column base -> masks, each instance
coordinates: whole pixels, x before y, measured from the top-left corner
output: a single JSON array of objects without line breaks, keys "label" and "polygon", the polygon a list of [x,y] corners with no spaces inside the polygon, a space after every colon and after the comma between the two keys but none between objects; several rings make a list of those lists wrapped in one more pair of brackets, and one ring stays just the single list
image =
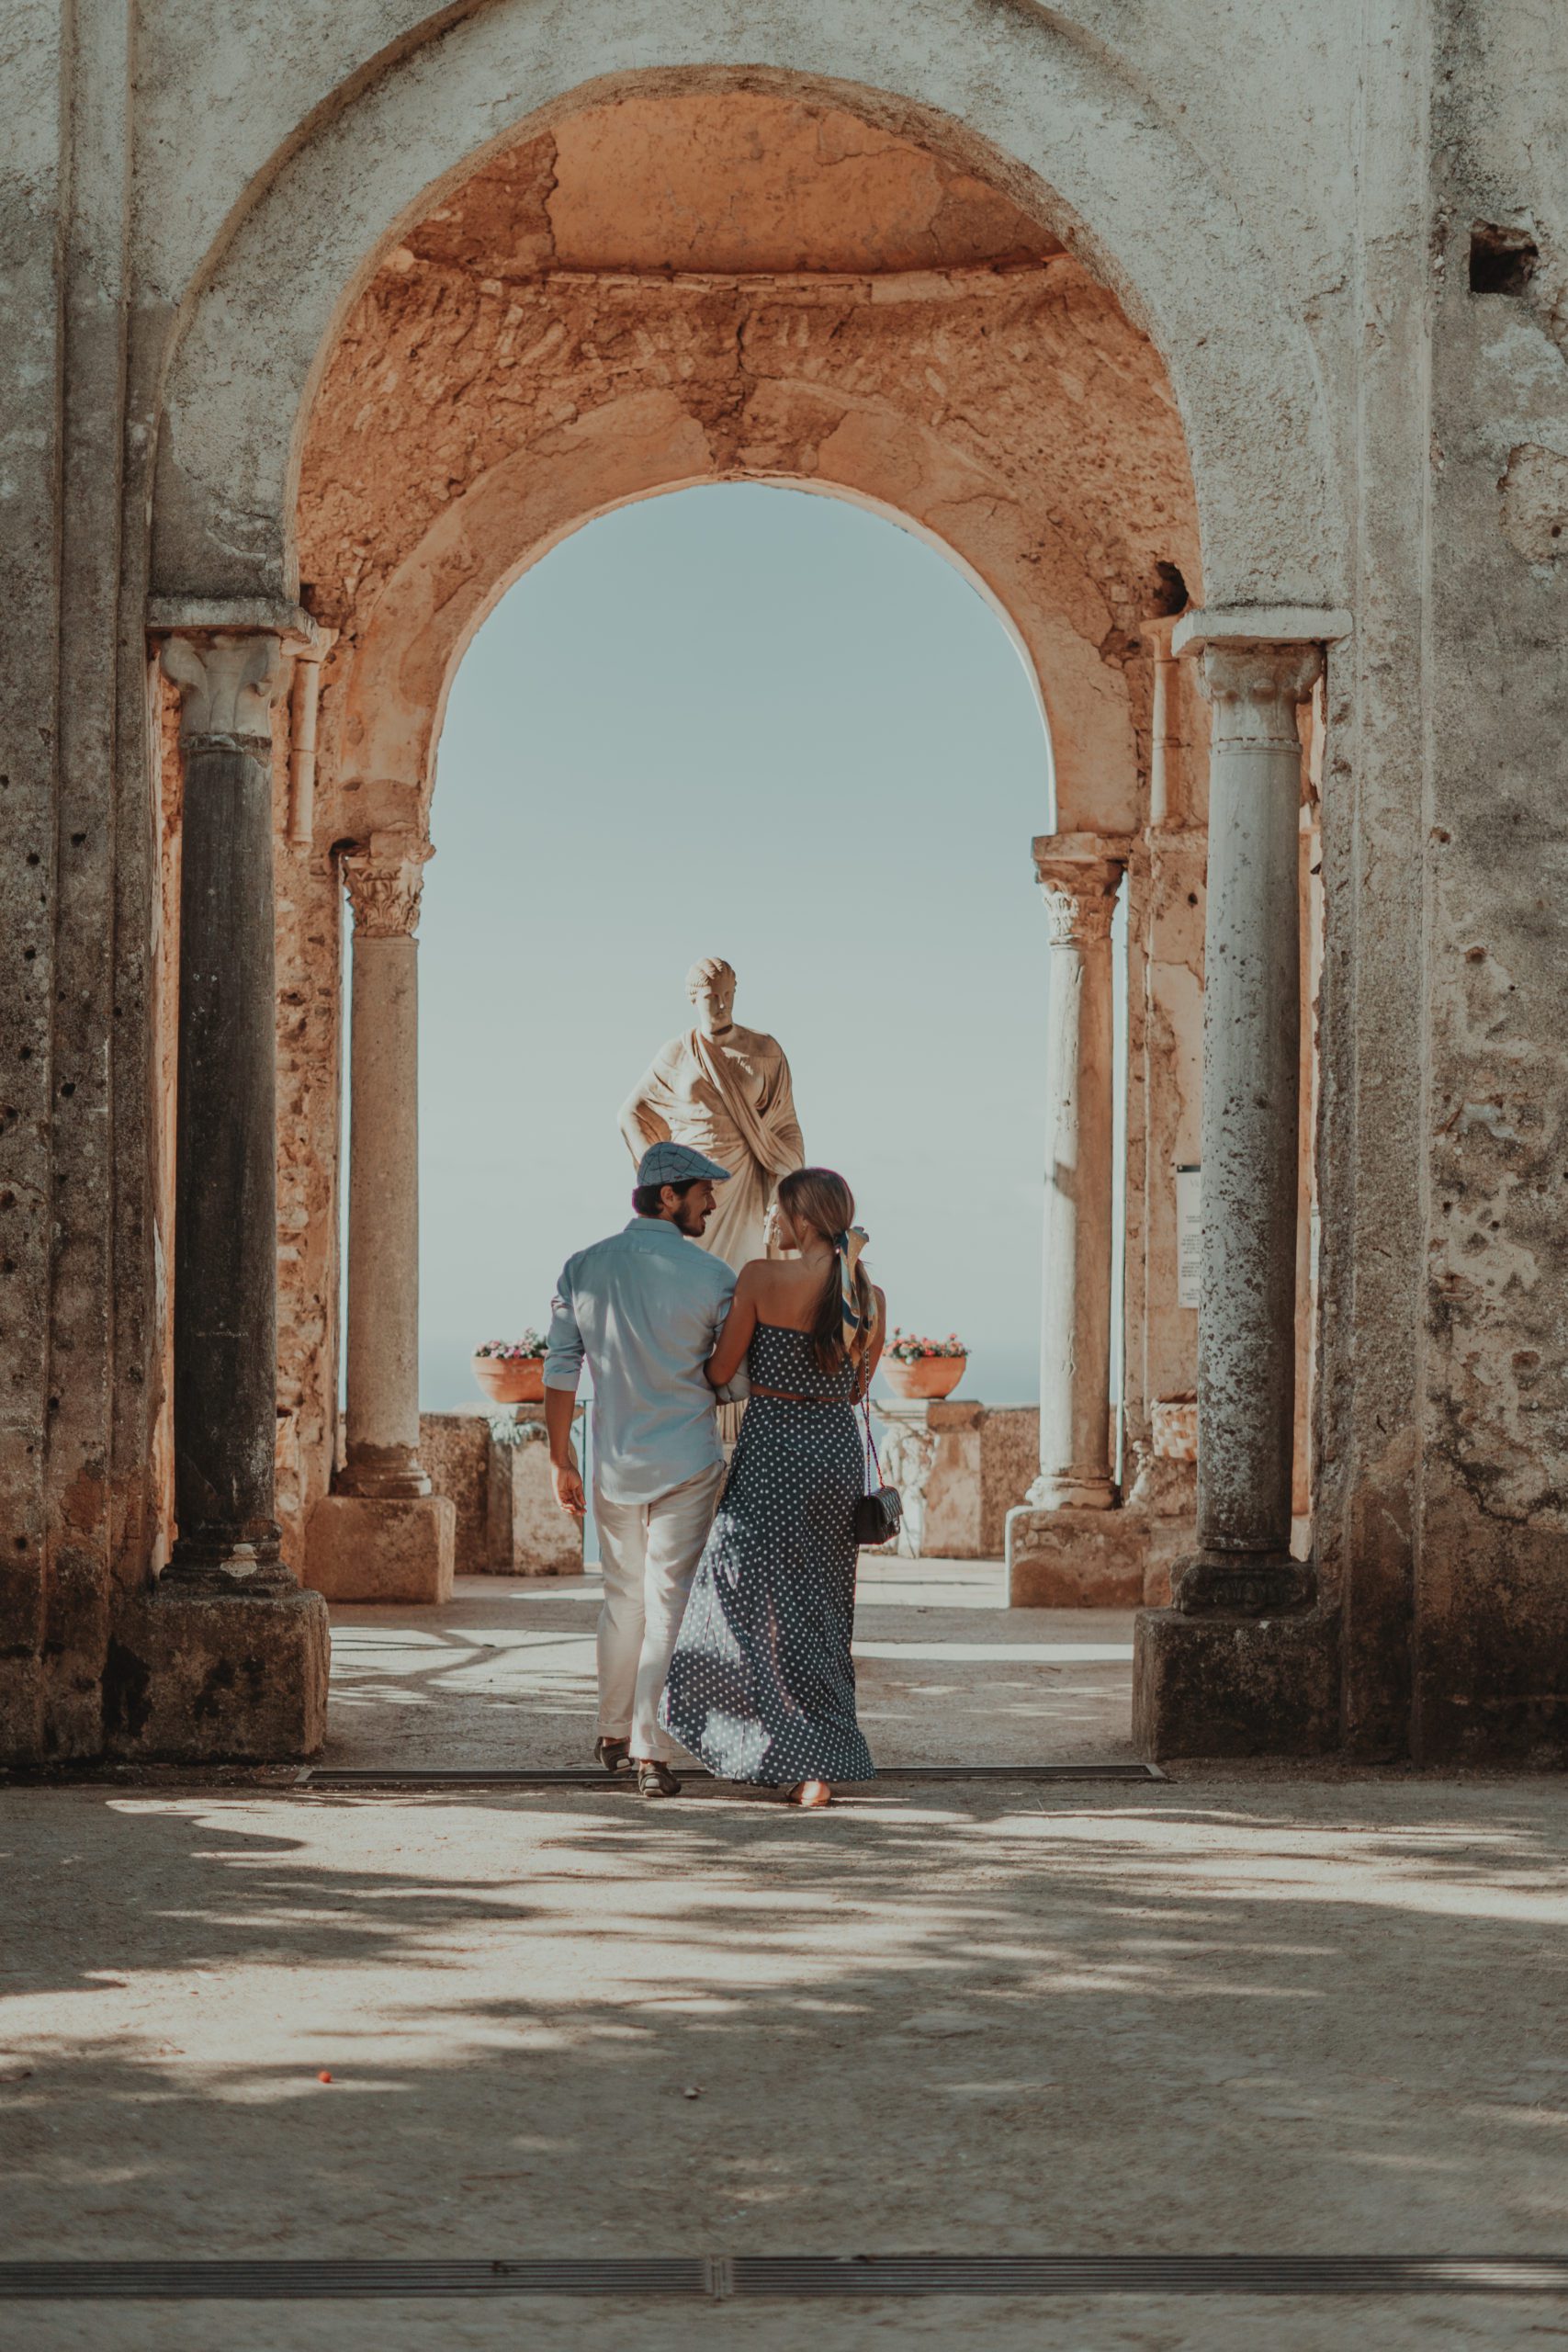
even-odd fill
[{"label": "column base", "polygon": [[1143,1516],[1116,1510],[1036,1510],[1025,1505],[1007,1513],[1005,1541],[1010,1607],[1134,1608],[1143,1603],[1149,1551],[1149,1523]]},{"label": "column base", "polygon": [[333,1492],[371,1499],[419,1499],[432,1495],[432,1481],[423,1469],[416,1450],[406,1445],[388,1446],[350,1446],[345,1465],[333,1483]]},{"label": "column base", "polygon": [[306,1758],[319,1753],[325,1736],[330,1652],[329,1619],[322,1597],[291,1584],[282,1592],[209,1591],[168,1577],[121,1612],[108,1653],[104,1682],[105,1746],[110,1755],[180,1762],[276,1762]]},{"label": "column base", "polygon": [[1179,1560],[1172,1569],[1172,1605],[1187,1617],[1221,1613],[1259,1619],[1309,1607],[1315,1597],[1315,1577],[1310,1563],[1294,1559],[1287,1553],[1270,1555],[1200,1550]]},{"label": "column base", "polygon": [[434,1604],[451,1599],[455,1569],[457,1508],[448,1498],[432,1496],[395,1498],[334,1493],[322,1498],[312,1510],[307,1532],[305,1582],[332,1601]]},{"label": "column base", "polygon": [[1069,1473],[1042,1473],[1028,1489],[1025,1505],[1033,1510],[1046,1512],[1062,1510],[1107,1512],[1117,1508],[1120,1498],[1116,1483],[1107,1476],[1077,1476]]},{"label": "column base", "polygon": [[293,1575],[282,1560],[281,1531],[276,1523],[253,1524],[243,1534],[219,1528],[199,1529],[192,1535],[181,1534],[175,1543],[164,1579],[173,1587],[218,1592],[290,1592],[299,1589]]},{"label": "column base", "polygon": [[1134,1740],[1139,1754],[1149,1760],[1258,1756],[1309,1757],[1339,1747],[1339,1625],[1337,1612],[1312,1608],[1275,1616],[1212,1613],[1195,1617],[1174,1609],[1140,1611],[1134,1625]]}]

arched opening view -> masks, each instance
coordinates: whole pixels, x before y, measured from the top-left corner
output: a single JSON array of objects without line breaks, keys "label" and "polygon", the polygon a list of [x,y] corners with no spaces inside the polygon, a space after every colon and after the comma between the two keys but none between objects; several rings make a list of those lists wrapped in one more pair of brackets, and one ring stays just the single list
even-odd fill
[{"label": "arched opening view", "polygon": [[[456,1573],[564,1574],[583,1566],[582,1540],[551,1497],[537,1402],[481,1413],[471,1355],[479,1341],[543,1327],[564,1255],[625,1223],[633,1169],[615,1114],[669,1035],[693,1026],[686,968],[716,947],[738,969],[737,1020],[781,1041],[806,1156],[848,1171],[873,1238],[869,1261],[906,1332],[960,1338],[968,1354],[891,1374],[923,1387],[959,1373],[955,1403],[937,1409],[877,1380],[877,1437],[907,1510],[895,1583],[907,1595],[918,1556],[966,1564],[932,1572],[931,1592],[1002,1606],[1004,1520],[1037,1475],[1040,1335],[1040,1153],[1046,931],[1021,849],[1049,815],[1048,746],[1037,688],[1001,616],[934,548],[848,502],[773,488],[725,485],[627,506],[568,539],[512,587],[464,657],[446,713],[420,923],[421,1459],[435,1488],[457,1504]],[[547,1609],[526,1744],[566,1762],[583,1752],[592,1687],[591,1623],[566,1591]],[[487,1644],[541,1622],[459,1580],[466,1621]],[[464,1701],[477,1661],[446,1634],[426,1690]],[[435,1713],[420,1724],[433,1741],[473,1743],[477,1726]],[[972,1662],[933,1678],[948,1686],[990,1679]],[[348,1622],[338,1636],[372,1656],[380,1638]],[[581,1638],[570,1669],[561,1654],[562,1615]]]},{"label": "arched opening view", "polygon": [[[300,597],[276,883],[279,1002],[278,1521],[307,1583],[342,1607],[445,1605],[456,1573],[577,1566],[545,1498],[539,1453],[457,1408],[472,1347],[540,1327],[560,1259],[622,1220],[628,1172],[614,1114],[656,1048],[683,1026],[686,968],[716,955],[738,969],[741,1019],[778,1037],[795,1069],[810,1157],[843,1165],[863,1194],[897,1322],[974,1349],[963,1391],[946,1403],[878,1396],[911,1554],[991,1561],[990,1602],[1121,1614],[1113,1661],[1122,1739],[1134,1609],[1153,1603],[1151,1640],[1188,1639],[1163,1609],[1179,1561],[1224,1583],[1235,1553],[1258,1606],[1292,1584],[1291,1444],[1304,1463],[1303,1345],[1311,1122],[1297,1119],[1302,876],[1298,711],[1321,664],[1311,653],[1225,639],[1203,656],[1232,732],[1238,1074],[1265,1048],[1272,1078],[1200,1141],[1209,713],[1175,657],[1202,586],[1197,514],[1182,424],[1155,344],[1061,235],[1045,189],[947,124],[838,87],[699,77],[583,99],[520,133],[385,246],[319,358],[295,463]],[[1240,1207],[1211,1268],[1214,1476],[1197,1491],[1196,1194],[1215,1182]],[[167,664],[172,820],[174,701],[197,655],[178,639]],[[425,1068],[421,1071],[417,926],[427,898]],[[353,910],[352,1012],[342,988],[344,892]],[[427,880],[427,860],[450,843],[452,881]]]},{"label": "arched opening view", "polygon": [[[741,1021],[779,1037],[793,1067],[808,1157],[844,1167],[862,1192],[897,1322],[973,1350],[953,1403],[878,1397],[890,1466],[907,1503],[903,1553],[996,1563],[965,1598],[1122,1612],[1162,1595],[1191,1503],[1193,1306],[1176,1269],[1182,1167],[1195,1164],[1203,810],[1168,639],[1199,564],[1185,457],[1156,358],[1109,295],[1028,211],[959,161],[826,100],[728,89],[592,107],[498,158],[398,245],[345,324],[318,394],[301,473],[300,544],[314,611],[333,629],[321,726],[336,775],[310,817],[313,851],[337,856],[355,908],[344,1446],[327,1492],[298,1491],[308,1577],[340,1603],[442,1599],[456,1571],[546,1571],[581,1565],[550,1498],[536,1405],[486,1420],[473,1404],[472,1349],[541,1328],[560,1259],[624,1219],[629,1170],[613,1114],[654,1049],[686,1023],[684,972],[714,953],[738,967]],[[1124,1739],[1130,1623],[1091,1647],[1115,1649],[1116,1737]],[[413,931],[423,888],[423,1056],[412,1029]],[[849,156],[858,177],[854,230],[821,189]],[[415,1233],[410,1121],[419,1060],[423,1227]]]}]

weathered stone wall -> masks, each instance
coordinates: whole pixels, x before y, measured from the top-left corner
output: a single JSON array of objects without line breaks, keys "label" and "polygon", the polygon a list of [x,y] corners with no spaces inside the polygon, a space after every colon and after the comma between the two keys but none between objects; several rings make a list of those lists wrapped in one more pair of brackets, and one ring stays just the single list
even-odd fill
[{"label": "weathered stone wall", "polygon": [[[1568,872],[1562,788],[1568,696],[1568,146],[1562,19],[1517,0],[1481,12],[1448,2],[1434,12],[1439,43],[1433,93],[1431,204],[1438,259],[1430,277],[1428,419],[1436,453],[1427,488],[1426,726],[1431,764],[1424,829],[1427,1055],[1424,1212],[1427,1272],[1412,1705],[1423,1753],[1568,1758],[1568,1041],[1560,918]],[[1472,240],[1477,227],[1502,229],[1519,249],[1513,291],[1472,285]],[[1488,237],[1474,256],[1483,286],[1495,282]]]}]

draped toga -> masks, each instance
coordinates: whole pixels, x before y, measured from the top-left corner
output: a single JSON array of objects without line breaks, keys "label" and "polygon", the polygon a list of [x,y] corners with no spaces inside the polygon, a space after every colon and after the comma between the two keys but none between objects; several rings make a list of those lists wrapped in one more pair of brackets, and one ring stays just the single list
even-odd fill
[{"label": "draped toga", "polygon": [[694,1027],[663,1046],[621,1113],[620,1128],[636,1159],[655,1141],[671,1140],[693,1147],[730,1170],[731,1182],[716,1187],[716,1207],[701,1245],[734,1268],[765,1254],[765,1222],[780,1177],[805,1164],[803,1139],[795,1111],[789,1062],[774,1037],[734,1023],[717,1039]]}]

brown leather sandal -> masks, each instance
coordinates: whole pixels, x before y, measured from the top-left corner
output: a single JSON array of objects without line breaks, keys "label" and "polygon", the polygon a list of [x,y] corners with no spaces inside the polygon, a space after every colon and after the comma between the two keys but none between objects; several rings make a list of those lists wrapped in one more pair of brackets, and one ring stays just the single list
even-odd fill
[{"label": "brown leather sandal", "polygon": [[595,1760],[609,1773],[614,1774],[630,1761],[629,1739],[602,1736],[595,1740],[594,1750]]},{"label": "brown leather sandal", "polygon": [[646,1798],[661,1798],[678,1796],[682,1792],[682,1782],[663,1761],[656,1759],[643,1759],[637,1764],[637,1792]]}]

